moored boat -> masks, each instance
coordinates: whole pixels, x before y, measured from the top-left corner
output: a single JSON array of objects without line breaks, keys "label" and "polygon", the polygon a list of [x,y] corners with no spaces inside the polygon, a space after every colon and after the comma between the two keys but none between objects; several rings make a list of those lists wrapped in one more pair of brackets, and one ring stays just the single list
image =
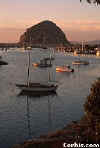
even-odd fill
[{"label": "moored boat", "polygon": [[22,90],[26,92],[30,92],[39,93],[54,92],[56,92],[56,90],[58,86],[57,84],[51,84],[47,83],[49,84],[35,83],[29,83],[29,85],[25,84],[16,84],[16,86],[20,88]]},{"label": "moored boat", "polygon": [[0,65],[8,65],[8,63],[4,61],[0,60]]},{"label": "moored boat", "polygon": [[41,60],[39,60],[41,61],[37,63],[33,63],[31,64],[35,67],[45,68],[48,67],[52,67],[51,59],[45,58]]},{"label": "moored boat", "polygon": [[47,57],[43,59],[48,60],[52,60],[50,61],[55,60],[55,58],[51,56],[52,57]]},{"label": "moored boat", "polygon": [[78,60],[75,61],[71,63],[74,65],[88,65],[90,63],[88,61]]},{"label": "moored boat", "polygon": [[74,69],[70,68],[70,66],[57,66],[56,68],[56,72],[74,72]]}]

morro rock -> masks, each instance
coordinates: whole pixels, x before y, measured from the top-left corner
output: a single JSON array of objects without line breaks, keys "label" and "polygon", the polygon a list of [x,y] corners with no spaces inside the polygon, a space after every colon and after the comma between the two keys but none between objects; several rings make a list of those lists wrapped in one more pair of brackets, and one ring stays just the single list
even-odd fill
[{"label": "morro rock", "polygon": [[44,21],[37,24],[27,29],[25,33],[22,36],[21,34],[20,41],[20,45],[22,46],[26,46],[24,45],[29,46],[61,46],[61,45],[63,46],[68,45],[70,44],[66,37],[64,33],[56,24],[51,21],[47,21],[49,20],[45,21]]}]

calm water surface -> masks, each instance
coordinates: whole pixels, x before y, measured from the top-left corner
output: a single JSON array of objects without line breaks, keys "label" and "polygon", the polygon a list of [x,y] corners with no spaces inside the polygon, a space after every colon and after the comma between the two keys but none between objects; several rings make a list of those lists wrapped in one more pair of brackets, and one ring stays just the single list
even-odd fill
[{"label": "calm water surface", "polygon": [[[55,60],[53,63],[54,66],[50,69],[40,69],[31,67],[31,73],[30,77],[31,81],[37,82],[44,82],[48,81],[48,74],[50,70],[52,80],[56,80],[59,81],[59,86],[57,90],[57,95],[52,95],[39,97],[35,97],[19,96],[20,90],[16,87],[15,83],[25,83],[27,79],[27,63],[28,59],[27,52],[12,51],[12,52],[3,53],[3,57],[10,65],[0,67],[0,148],[9,148],[14,144],[23,142],[25,140],[30,139],[33,137],[37,137],[41,135],[57,129],[63,128],[66,124],[73,120],[78,120],[84,113],[83,105],[86,99],[86,97],[89,93],[89,89],[91,85],[96,78],[100,76],[100,59],[94,56],[82,56],[81,58],[89,61],[91,65],[85,66],[74,66],[70,63],[78,58],[70,55],[65,55],[62,53],[55,53]],[[65,64],[69,64],[75,69],[75,73],[55,73],[55,66],[62,65]],[[48,51],[44,54],[42,50],[38,50],[34,49],[34,51],[31,51],[31,62],[39,62],[37,61],[48,55]]]}]

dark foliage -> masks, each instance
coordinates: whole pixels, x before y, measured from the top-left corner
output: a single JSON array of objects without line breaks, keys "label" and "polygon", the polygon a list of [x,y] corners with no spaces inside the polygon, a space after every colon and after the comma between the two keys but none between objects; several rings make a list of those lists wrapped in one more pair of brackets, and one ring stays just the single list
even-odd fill
[{"label": "dark foliage", "polygon": [[[93,3],[99,5],[100,4],[100,0],[85,0],[89,3]],[[79,1],[81,2],[82,0]]]}]

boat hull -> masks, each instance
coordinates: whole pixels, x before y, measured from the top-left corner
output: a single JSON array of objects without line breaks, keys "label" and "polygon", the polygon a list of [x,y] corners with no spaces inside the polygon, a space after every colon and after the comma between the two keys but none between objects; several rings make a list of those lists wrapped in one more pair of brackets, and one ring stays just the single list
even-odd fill
[{"label": "boat hull", "polygon": [[49,86],[43,85],[35,84],[28,86],[24,84],[16,84],[16,86],[20,88],[22,91],[36,93],[40,93],[38,94],[43,93],[52,92],[56,92],[56,90],[58,86],[56,85]]},{"label": "boat hull", "polygon": [[56,72],[74,72],[74,69],[71,68],[67,66],[62,66],[64,67],[56,67]]},{"label": "boat hull", "polygon": [[35,67],[43,68],[52,67],[52,64],[45,64],[33,63],[32,65]]},{"label": "boat hull", "polygon": [[4,61],[0,60],[0,65],[8,65],[8,63]]},{"label": "boat hull", "polygon": [[90,63],[88,62],[84,61],[86,62],[82,61],[76,61],[71,63],[74,65],[88,65]]}]

